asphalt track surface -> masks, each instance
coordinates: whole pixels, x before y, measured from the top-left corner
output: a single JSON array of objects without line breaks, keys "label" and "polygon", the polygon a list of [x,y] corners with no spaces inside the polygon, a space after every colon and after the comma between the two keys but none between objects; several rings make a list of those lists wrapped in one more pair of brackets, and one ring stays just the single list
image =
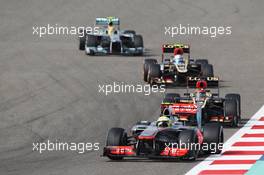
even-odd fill
[{"label": "asphalt track surface", "polygon": [[[38,0],[0,0],[0,7],[0,171],[0,175],[56,175],[63,174],[72,175],[131,174],[135,175],[142,174],[148,175],[163,174],[184,174],[203,159],[193,162],[161,162],[144,160],[117,162],[112,162],[100,157],[102,150],[87,152],[83,154],[69,151],[45,152],[41,154],[32,151],[32,142],[38,142],[56,139],[69,142],[99,142],[102,149],[108,129],[114,126],[127,128],[137,121],[157,118],[159,110],[159,104],[163,94],[154,94],[147,96],[140,93],[104,95],[98,92],[98,84],[105,84],[115,82],[125,82],[129,84],[143,84],[141,70],[144,57],[101,56],[95,57],[89,57],[77,49],[77,36],[48,36],[41,38],[32,35],[32,26],[51,24],[72,25],[93,25],[96,16],[117,16],[121,18],[121,27],[125,29],[133,29],[143,35],[148,57],[159,57],[161,44],[169,41],[190,43],[192,56],[196,58],[208,58],[215,68],[215,74],[223,78],[221,93],[237,92],[242,95],[242,116],[245,120],[251,116],[263,105],[264,93],[263,87],[264,83],[263,58],[264,52],[263,13],[264,1],[260,0],[232,0],[216,1],[208,0],[196,2],[189,0],[182,1],[178,0],[165,1],[157,0],[134,1],[126,0],[109,0],[105,1],[97,0],[77,0],[73,1],[67,0],[42,1]],[[213,38],[206,36],[196,36],[192,35],[174,38],[164,35],[164,26],[181,24],[186,24],[204,26],[213,26],[228,25],[232,26],[232,35]],[[237,129],[225,128],[226,139],[232,135]]]}]

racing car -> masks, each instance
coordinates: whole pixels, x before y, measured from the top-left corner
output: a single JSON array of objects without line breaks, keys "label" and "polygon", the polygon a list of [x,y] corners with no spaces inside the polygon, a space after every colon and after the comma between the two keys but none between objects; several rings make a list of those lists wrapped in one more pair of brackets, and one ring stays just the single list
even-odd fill
[{"label": "racing car", "polygon": [[[167,115],[166,116],[162,116],[156,121],[151,122],[147,121],[140,121],[136,123],[128,133],[122,128],[111,128],[108,133],[107,138],[106,145],[104,148],[103,156],[107,156],[109,159],[116,160],[121,160],[125,157],[130,157],[154,159],[167,159],[190,160],[195,160],[200,154],[217,154],[221,153],[224,137],[223,132],[223,127],[218,123],[209,123],[202,125],[201,124],[190,126],[192,125],[187,125],[183,122],[178,120],[174,115]],[[201,117],[201,113],[197,112],[197,117]],[[203,145],[208,146],[204,149]],[[199,118],[197,121],[201,121]]]},{"label": "racing car", "polygon": [[208,60],[204,59],[199,59],[195,60],[190,58],[190,46],[186,44],[164,44],[162,47],[162,54],[161,61],[160,65],[156,59],[145,59],[143,65],[143,79],[150,84],[166,84],[164,85],[173,84],[186,84],[186,77],[205,77],[207,78],[214,77],[213,65],[208,63]]},{"label": "racing car", "polygon": [[144,52],[143,38],[142,35],[136,34],[136,32],[132,30],[120,30],[120,22],[119,18],[113,17],[107,17],[103,18],[96,18],[95,26],[99,27],[98,31],[94,31],[93,33],[88,33],[84,32],[84,36],[79,37],[79,49],[84,50],[87,55],[109,54],[113,54],[136,55],[142,55]]},{"label": "racing car", "polygon": [[[240,94],[232,93],[226,94],[224,98],[219,95],[219,79],[213,79],[218,85],[218,89],[217,93],[212,93],[210,89],[207,88],[207,82],[204,80],[200,80],[196,81],[196,90],[192,93],[188,93],[188,86],[187,89],[187,94],[186,92],[182,98],[179,93],[167,93],[162,101],[161,106],[161,113],[164,113],[164,110],[170,108],[173,115],[177,116],[181,121],[190,122],[196,122],[196,118],[195,116],[197,112],[197,106],[200,105],[202,114],[203,122],[207,123],[212,122],[219,122],[223,124],[226,124],[232,127],[238,127],[241,119],[241,98]],[[187,82],[193,82],[190,84],[195,84],[193,79],[189,78]]]}]

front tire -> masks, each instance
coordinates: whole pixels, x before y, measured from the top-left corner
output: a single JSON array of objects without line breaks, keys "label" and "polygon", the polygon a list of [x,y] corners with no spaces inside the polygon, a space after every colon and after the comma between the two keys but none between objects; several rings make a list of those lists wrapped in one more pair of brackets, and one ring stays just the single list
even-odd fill
[{"label": "front tire", "polygon": [[[106,146],[126,146],[127,144],[127,135],[124,129],[122,128],[111,128],[108,133],[107,137]],[[109,159],[114,160],[121,160],[124,158],[121,156],[112,156],[108,155]]]},{"label": "front tire", "polygon": [[199,149],[196,149],[196,145],[194,149],[193,146],[194,145],[198,144],[198,138],[196,136],[195,130],[184,130],[180,132],[179,137],[179,143],[181,143],[180,148],[185,149],[181,147],[184,145],[187,146],[188,150],[189,149],[188,155],[185,158],[189,160],[193,160],[193,162],[197,158],[199,153]]},{"label": "front tire", "polygon": [[[97,47],[98,41],[98,40],[97,36],[91,35],[87,35],[87,44],[86,42],[88,48],[89,47]],[[85,53],[88,55],[92,56],[96,53],[93,52],[89,52],[91,53]]]},{"label": "front tire", "polygon": [[161,73],[160,66],[159,64],[150,64],[149,67],[148,77],[147,79],[149,80],[147,80],[150,85],[153,85],[154,84],[154,80],[155,78],[159,78],[161,77]]},{"label": "front tire", "polygon": [[[203,152],[210,154],[220,154],[222,150],[220,147],[220,144],[223,145],[224,137],[223,131],[223,127],[218,123],[208,123],[204,125],[203,130],[204,142],[202,143],[207,144],[208,149],[209,148],[212,148],[212,150],[203,150]],[[214,148],[210,147],[213,146],[214,146]]]}]

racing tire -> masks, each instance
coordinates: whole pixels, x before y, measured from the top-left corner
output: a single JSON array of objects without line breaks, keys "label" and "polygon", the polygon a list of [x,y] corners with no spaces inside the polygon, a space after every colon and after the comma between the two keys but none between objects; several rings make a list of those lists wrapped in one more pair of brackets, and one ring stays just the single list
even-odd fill
[{"label": "racing tire", "polygon": [[[79,36],[79,50],[85,50],[85,43],[86,37],[86,33],[84,33],[84,36]],[[84,30],[80,30],[80,33],[84,32],[82,31]]]},{"label": "racing tire", "polygon": [[198,59],[194,62],[197,64],[206,65],[204,64],[209,64],[208,60],[206,59]]},{"label": "racing tire", "polygon": [[124,34],[131,34],[135,35],[137,33],[133,30],[126,30],[125,29]]},{"label": "racing tire", "polygon": [[151,64],[157,64],[157,60],[155,59],[145,59],[143,65],[143,79],[146,83],[147,81],[148,71],[150,63]]},{"label": "racing tire", "polygon": [[[135,48],[139,48],[142,47],[143,48],[144,46],[143,41],[143,37],[140,35],[134,35],[134,44]],[[136,55],[140,55],[138,56],[143,55],[143,51],[142,49],[142,52],[135,54]]]},{"label": "racing tire", "polygon": [[[86,39],[87,37],[87,47],[97,47],[97,42],[98,44],[97,37],[98,36],[91,35],[87,35]],[[91,56],[95,55],[95,53],[91,51],[92,52],[88,53],[86,51],[86,54]]]},{"label": "racing tire", "polygon": [[239,115],[238,109],[238,105],[236,100],[234,99],[225,99],[224,104],[224,116],[232,117],[232,122],[230,123],[231,127],[237,127],[239,123],[239,118],[238,113]]},{"label": "racing tire", "polygon": [[143,40],[143,39],[142,35],[135,35],[134,38],[134,43],[136,48],[139,47],[144,47]]},{"label": "racing tire", "polygon": [[223,145],[224,137],[223,128],[221,124],[219,123],[206,123],[203,127],[203,135],[204,139],[203,144],[207,144],[208,149],[209,148],[212,148],[212,143],[214,147],[213,150],[203,150],[204,153],[209,154],[220,154],[222,150],[221,146],[220,148],[220,144]]},{"label": "racing tire", "polygon": [[160,78],[161,77],[161,73],[160,66],[159,64],[150,64],[149,67],[148,76],[148,80],[147,80],[150,85],[152,86],[154,84],[153,80],[156,78]]},{"label": "racing tire", "polygon": [[226,94],[225,97],[225,99],[233,99],[237,101],[238,109],[238,116],[240,120],[241,118],[241,98],[240,94],[230,93],[231,94]]},{"label": "racing tire", "polygon": [[[123,146],[127,145],[127,134],[123,128],[111,128],[108,133],[107,137],[106,146]],[[108,155],[109,159],[114,160],[121,160],[124,158],[121,156],[112,156]]]},{"label": "racing tire", "polygon": [[213,65],[211,64],[201,64],[201,68],[202,76],[205,77],[214,77]]},{"label": "racing tire", "polygon": [[[186,148],[189,149],[188,154],[182,159],[185,159],[195,161],[198,156],[199,152],[199,148],[196,148],[196,144],[198,143],[198,138],[197,138],[195,130],[184,130],[180,132],[179,137],[179,141],[180,145],[179,148],[184,149]],[[194,147],[193,149],[193,145],[195,145]]]},{"label": "racing tire", "polygon": [[96,47],[97,45],[98,40],[97,42],[97,36],[91,35],[87,35],[87,46],[90,47]]}]

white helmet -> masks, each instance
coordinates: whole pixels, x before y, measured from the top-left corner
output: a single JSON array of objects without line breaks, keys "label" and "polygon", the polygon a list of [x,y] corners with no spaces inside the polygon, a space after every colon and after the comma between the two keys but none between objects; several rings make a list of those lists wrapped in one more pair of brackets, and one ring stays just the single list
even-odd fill
[{"label": "white helmet", "polygon": [[181,64],[185,61],[183,61],[183,56],[178,54],[176,56],[175,54],[173,61],[177,64]]},{"label": "white helmet", "polygon": [[174,59],[178,59],[179,60],[183,58],[182,55],[177,54],[177,55],[174,56]]}]

